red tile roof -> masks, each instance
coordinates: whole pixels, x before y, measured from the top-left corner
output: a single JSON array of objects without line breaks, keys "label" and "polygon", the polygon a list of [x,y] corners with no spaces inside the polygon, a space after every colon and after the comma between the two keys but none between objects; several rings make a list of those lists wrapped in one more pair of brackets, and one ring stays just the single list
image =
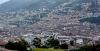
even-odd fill
[{"label": "red tile roof", "polygon": [[4,45],[5,43],[1,41],[0,40],[0,45]]}]

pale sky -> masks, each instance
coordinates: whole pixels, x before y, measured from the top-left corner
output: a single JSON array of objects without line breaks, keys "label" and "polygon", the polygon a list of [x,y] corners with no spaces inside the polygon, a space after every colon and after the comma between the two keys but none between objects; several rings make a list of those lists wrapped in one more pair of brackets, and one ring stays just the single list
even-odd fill
[{"label": "pale sky", "polygon": [[0,4],[4,3],[5,2],[10,1],[8,0],[0,0]]}]

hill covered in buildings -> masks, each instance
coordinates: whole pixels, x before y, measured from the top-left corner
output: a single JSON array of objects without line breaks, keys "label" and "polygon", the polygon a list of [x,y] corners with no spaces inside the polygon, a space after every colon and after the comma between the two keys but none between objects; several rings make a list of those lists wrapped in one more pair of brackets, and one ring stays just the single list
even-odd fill
[{"label": "hill covered in buildings", "polygon": [[56,9],[60,9],[56,12],[54,13],[58,15],[61,14],[66,15],[67,14],[69,10],[73,10],[80,11],[84,10],[84,8],[87,10],[85,11],[90,10],[92,9],[88,9],[83,6],[86,4],[84,3],[88,3],[86,6],[87,7],[94,6],[90,4],[89,3],[95,2],[92,0],[11,0],[7,2],[0,5],[0,12],[4,12],[4,14],[0,14],[2,18],[1,19],[0,18],[1,22],[6,18],[9,16],[9,17],[6,22],[10,24],[18,25],[19,24],[32,24],[37,22],[40,21],[41,18],[46,17],[47,17],[48,14],[54,11],[56,11]]},{"label": "hill covered in buildings", "polygon": [[[31,27],[27,29],[32,29],[33,32],[31,32],[37,34],[41,34],[42,31],[43,33],[44,34],[48,34],[54,32],[61,32],[59,33],[66,35],[81,34],[85,35],[83,34],[91,34],[90,32],[91,30],[93,34],[94,33],[92,29],[89,30],[87,29],[93,26],[95,25],[89,24],[92,25],[92,26],[87,26],[83,25],[83,22],[78,21],[85,18],[93,17],[91,16],[95,15],[93,16],[98,15],[99,17],[99,10],[98,12],[99,8],[99,7],[96,6],[99,4],[96,4],[100,2],[96,0],[11,0],[7,2],[0,5],[0,22],[1,26],[6,27],[9,29],[11,29],[7,27],[21,27],[18,29],[14,29],[18,32],[16,33],[12,28],[12,31],[10,30],[13,34],[20,34],[22,30],[23,32],[21,33],[25,34],[27,28],[25,27]],[[98,29],[98,31],[97,34],[99,31]],[[81,29],[83,30],[80,30]]]}]

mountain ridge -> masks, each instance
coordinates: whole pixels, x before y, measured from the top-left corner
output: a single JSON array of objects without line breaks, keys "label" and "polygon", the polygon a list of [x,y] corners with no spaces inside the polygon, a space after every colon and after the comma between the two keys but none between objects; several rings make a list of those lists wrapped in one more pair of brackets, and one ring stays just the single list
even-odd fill
[{"label": "mountain ridge", "polygon": [[4,3],[0,5],[0,12],[6,12],[18,10],[25,7],[25,6],[31,4],[29,3],[33,3],[38,1],[40,0],[11,0],[9,1]]}]

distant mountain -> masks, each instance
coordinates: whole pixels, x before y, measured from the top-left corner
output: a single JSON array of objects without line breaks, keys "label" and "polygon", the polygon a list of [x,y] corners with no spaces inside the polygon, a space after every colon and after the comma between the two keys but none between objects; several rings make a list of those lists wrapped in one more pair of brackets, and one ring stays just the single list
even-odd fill
[{"label": "distant mountain", "polygon": [[4,3],[0,5],[0,12],[5,12],[18,10],[27,6],[28,5],[37,1],[40,1],[38,0],[11,0],[9,1]]},{"label": "distant mountain", "polygon": [[[38,10],[45,7],[46,8],[53,9],[63,3],[66,3],[70,1],[70,2],[74,2],[73,3],[66,6],[64,7],[72,7],[73,5],[83,3],[90,2],[93,0],[11,0],[7,2],[0,5],[0,12],[4,12],[15,11],[20,9],[33,10]],[[79,6],[72,9],[75,9],[80,10],[81,9],[81,5]]]},{"label": "distant mountain", "polygon": [[[55,8],[55,7],[60,5],[62,3],[70,1],[68,0],[11,0],[7,2],[0,5],[0,12],[4,12],[15,11],[21,9],[31,10],[35,10],[40,9],[44,7],[51,9]],[[37,1],[38,1],[38,2],[37,3]]]}]

